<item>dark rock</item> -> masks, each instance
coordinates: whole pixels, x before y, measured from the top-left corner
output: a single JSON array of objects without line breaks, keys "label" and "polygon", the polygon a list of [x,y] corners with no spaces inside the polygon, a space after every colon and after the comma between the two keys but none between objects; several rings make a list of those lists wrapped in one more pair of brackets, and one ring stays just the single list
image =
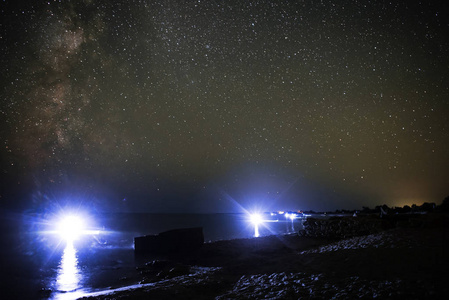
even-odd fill
[{"label": "dark rock", "polygon": [[191,252],[200,248],[204,242],[204,237],[202,227],[192,228],[177,229],[164,232],[157,235],[143,236],[134,238],[134,244],[135,252],[141,254],[147,253],[160,254]]},{"label": "dark rock", "polygon": [[167,270],[163,270],[155,276],[161,279],[167,279],[176,277],[189,274],[190,272],[190,266],[181,264],[179,264]]}]

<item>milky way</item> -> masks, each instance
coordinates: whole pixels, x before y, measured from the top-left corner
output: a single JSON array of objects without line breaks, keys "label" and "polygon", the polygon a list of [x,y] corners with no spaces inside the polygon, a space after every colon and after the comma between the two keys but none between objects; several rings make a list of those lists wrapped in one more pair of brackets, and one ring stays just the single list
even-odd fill
[{"label": "milky way", "polygon": [[218,211],[232,207],[223,204],[228,197],[243,203],[256,199],[283,208],[300,206],[306,209],[353,208],[385,203],[395,205],[441,201],[449,192],[449,163],[448,18],[441,4],[411,2],[364,1],[98,1],[2,3],[1,45],[2,57],[1,121],[3,192],[25,182],[31,191],[45,187],[46,191],[76,182],[91,189],[110,189],[117,199],[129,197],[133,207],[159,210],[202,206]]}]

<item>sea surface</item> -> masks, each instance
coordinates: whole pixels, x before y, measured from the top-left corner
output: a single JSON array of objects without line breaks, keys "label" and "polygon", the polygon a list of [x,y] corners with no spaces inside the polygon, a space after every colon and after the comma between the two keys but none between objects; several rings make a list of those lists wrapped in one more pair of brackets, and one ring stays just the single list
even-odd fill
[{"label": "sea surface", "polygon": [[302,227],[303,219],[273,218],[264,218],[265,221],[256,227],[245,214],[158,214],[136,213],[102,213],[86,216],[88,230],[75,240],[69,241],[54,232],[54,220],[46,215],[2,212],[0,214],[0,229],[2,244],[0,251],[1,274],[0,285],[2,299],[73,299],[86,293],[123,285],[125,279],[136,273],[136,267],[145,262],[134,255],[133,240],[136,236],[155,234],[177,228],[202,227],[206,242],[222,240],[298,232]]}]

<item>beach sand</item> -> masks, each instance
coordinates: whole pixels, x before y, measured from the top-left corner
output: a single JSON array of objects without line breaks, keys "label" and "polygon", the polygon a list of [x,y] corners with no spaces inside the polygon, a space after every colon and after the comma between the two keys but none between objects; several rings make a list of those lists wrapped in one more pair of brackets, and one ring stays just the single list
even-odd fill
[{"label": "beach sand", "polygon": [[139,284],[100,292],[89,295],[88,299],[351,299],[355,298],[370,299],[445,299],[449,291],[448,270],[449,233],[446,221],[444,225],[428,228],[396,228],[369,235],[336,240],[302,237],[296,235],[274,236],[207,243],[197,252],[184,255],[175,255],[147,262],[137,269],[135,274],[123,282],[140,282]]}]

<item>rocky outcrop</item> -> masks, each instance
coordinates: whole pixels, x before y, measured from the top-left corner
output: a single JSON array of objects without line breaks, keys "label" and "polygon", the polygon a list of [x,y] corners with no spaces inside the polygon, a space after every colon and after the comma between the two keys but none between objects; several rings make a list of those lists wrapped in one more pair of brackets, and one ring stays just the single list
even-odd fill
[{"label": "rocky outcrop", "polygon": [[204,242],[204,236],[202,226],[197,228],[189,228],[177,229],[164,232],[157,235],[151,235],[134,238],[134,248],[136,253],[141,254],[149,253],[154,254],[164,254],[188,252],[196,250],[202,246]]}]

